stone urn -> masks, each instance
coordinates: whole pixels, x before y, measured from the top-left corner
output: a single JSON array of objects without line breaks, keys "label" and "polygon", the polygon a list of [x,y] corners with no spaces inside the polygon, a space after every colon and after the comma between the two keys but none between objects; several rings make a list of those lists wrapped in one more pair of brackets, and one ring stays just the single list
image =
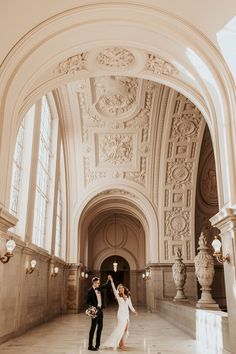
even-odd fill
[{"label": "stone urn", "polygon": [[212,308],[216,309],[219,308],[215,301],[212,297],[211,292],[211,287],[215,273],[214,268],[214,261],[213,257],[209,253],[209,249],[207,245],[207,240],[205,234],[201,233],[198,244],[199,244],[198,251],[199,251],[194,260],[195,266],[195,273],[197,277],[198,281],[201,286],[201,297],[197,303],[196,306],[200,308]]},{"label": "stone urn", "polygon": [[186,267],[184,263],[182,261],[182,250],[179,248],[178,248],[176,253],[174,265],[173,263],[172,267],[172,271],[173,277],[176,287],[177,291],[176,295],[173,300],[174,301],[187,301],[187,299],[184,293],[184,287],[187,275],[186,274]]}]

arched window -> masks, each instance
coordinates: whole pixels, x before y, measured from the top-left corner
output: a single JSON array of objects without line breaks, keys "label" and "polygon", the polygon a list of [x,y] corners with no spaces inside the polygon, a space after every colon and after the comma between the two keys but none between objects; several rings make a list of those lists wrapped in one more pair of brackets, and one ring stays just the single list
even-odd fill
[{"label": "arched window", "polygon": [[56,222],[56,227],[55,246],[55,254],[57,257],[61,257],[62,255],[62,209],[61,190],[60,181],[59,179],[58,188],[57,203]]},{"label": "arched window", "polygon": [[57,201],[56,212],[54,213],[56,221],[55,224],[55,245],[54,252],[56,256],[65,260],[66,258],[66,249],[67,245],[66,232],[66,224],[67,226],[66,220],[67,216],[66,211],[66,188],[65,169],[65,165],[63,147],[62,141],[61,141],[58,161],[59,165],[58,167],[59,172],[57,190]]},{"label": "arched window", "polygon": [[14,155],[13,160],[12,178],[11,189],[10,200],[9,207],[11,212],[15,215],[17,215],[18,211],[19,203],[19,198],[20,190],[22,175],[22,160],[24,144],[24,138],[25,120],[23,119],[22,123],[19,129],[16,142]]},{"label": "arched window", "polygon": [[9,204],[9,209],[19,220],[16,226],[12,230],[23,238],[25,234],[25,225],[27,209],[28,190],[29,184],[32,149],[33,131],[35,112],[35,105],[33,105],[26,114],[23,119],[17,135],[14,153],[13,160],[10,195]]},{"label": "arched window", "polygon": [[47,99],[44,95],[41,101],[41,115],[39,143],[38,161],[37,170],[36,186],[35,203],[34,213],[33,234],[33,243],[41,247],[44,247],[44,241],[46,229],[46,224],[47,208],[49,200],[48,196],[50,173],[51,142],[52,128],[52,118],[50,110]]}]

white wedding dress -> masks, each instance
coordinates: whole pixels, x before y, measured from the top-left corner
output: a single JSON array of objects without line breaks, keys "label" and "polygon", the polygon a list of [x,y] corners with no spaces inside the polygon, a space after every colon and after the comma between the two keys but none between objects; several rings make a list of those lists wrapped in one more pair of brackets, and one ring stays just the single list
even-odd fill
[{"label": "white wedding dress", "polygon": [[[129,297],[125,300],[124,298],[119,296],[118,291],[117,291],[113,282],[111,282],[112,288],[119,305],[117,315],[117,324],[115,328],[111,334],[102,345],[103,348],[112,348],[115,350],[119,345],[120,341],[124,334],[127,324],[129,325],[129,308],[132,312],[136,312],[132,305],[131,298]],[[127,328],[126,337],[128,334],[128,330]]]}]

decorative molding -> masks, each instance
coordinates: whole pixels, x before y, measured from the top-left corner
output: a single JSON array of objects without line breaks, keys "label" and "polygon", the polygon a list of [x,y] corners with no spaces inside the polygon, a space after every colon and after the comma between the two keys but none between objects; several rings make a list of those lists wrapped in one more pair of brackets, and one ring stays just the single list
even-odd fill
[{"label": "decorative molding", "polygon": [[105,135],[100,143],[101,153],[100,160],[114,166],[126,164],[132,161],[133,157],[133,136],[131,135],[119,134],[115,134],[111,135]]},{"label": "decorative molding", "polygon": [[167,174],[166,183],[167,185],[172,184],[174,188],[181,188],[190,184],[192,179],[193,162],[185,162],[185,159],[176,159],[175,161],[169,162],[167,164]]},{"label": "decorative molding", "polygon": [[136,198],[136,196],[132,193],[128,191],[120,189],[111,189],[104,191],[98,194],[97,195],[97,196],[110,195],[121,195],[128,196],[134,198]]},{"label": "decorative molding", "polygon": [[158,75],[169,75],[167,76],[177,75],[178,73],[178,71],[174,65],[160,57],[156,55],[152,54],[147,54],[146,63],[146,70],[148,70]]},{"label": "decorative molding", "polygon": [[96,101],[94,105],[100,114],[108,115],[112,117],[117,117],[131,110],[136,102],[136,98],[138,86],[138,79],[134,78],[118,76],[105,76],[94,79],[94,86],[96,94]]},{"label": "decorative molding", "polygon": [[[81,150],[83,154],[84,160],[85,185],[88,186],[89,184],[104,178],[123,179],[130,180],[140,185],[145,186],[147,182],[147,163],[150,158],[151,151],[150,146],[150,129],[151,115],[155,92],[159,89],[159,85],[155,85],[148,81],[143,81],[139,79],[120,76],[102,77],[98,79],[91,79],[85,80],[79,85],[75,85],[76,93],[78,100],[80,112],[80,122],[83,146]],[[122,107],[121,110],[113,99],[118,100]],[[143,90],[142,99],[140,99],[141,89]],[[100,104],[105,102],[105,107]]]},{"label": "decorative molding", "polygon": [[[163,239],[166,243],[163,252],[164,259],[169,261],[173,260],[174,252],[176,248],[176,240],[179,246],[183,251],[183,256],[187,261],[193,260],[193,248],[195,241],[191,234],[194,227],[194,221],[195,215],[192,214],[192,199],[194,187],[194,177],[197,172],[197,163],[196,159],[200,150],[200,145],[197,144],[200,134],[200,130],[204,123],[200,111],[183,95],[178,93],[175,98],[172,105],[173,109],[170,122],[166,128],[169,129],[168,139],[166,143],[166,157],[165,164],[166,168],[162,173],[164,186],[161,190],[163,205],[164,209],[163,218],[163,225],[164,235]],[[168,258],[166,251],[168,243],[168,249],[173,251],[168,253]]]},{"label": "decorative molding", "polygon": [[140,171],[136,172],[126,172],[124,173],[124,177],[129,180],[133,180],[132,181],[142,185],[144,185],[146,184],[146,180],[147,164],[147,158],[145,157],[141,157],[140,166]]},{"label": "decorative molding", "polygon": [[102,51],[98,54],[96,59],[98,64],[106,68],[111,69],[124,69],[130,66],[134,63],[135,59],[134,55],[127,49],[120,47],[109,47]]},{"label": "decorative molding", "polygon": [[95,181],[106,178],[106,172],[104,171],[95,171],[90,169],[90,167],[89,158],[84,158],[84,171],[85,181],[85,185],[87,185]]},{"label": "decorative molding", "polygon": [[85,69],[85,65],[87,58],[88,52],[83,52],[85,53],[81,53],[68,58],[63,61],[59,63],[58,68],[58,72],[61,74],[74,74],[80,71]]},{"label": "decorative molding", "polygon": [[190,213],[191,212],[187,211],[181,209],[183,208],[179,207],[177,208],[173,208],[172,211],[166,211],[165,214],[165,235],[171,237],[172,240],[176,241],[180,241],[190,237],[189,227],[190,217]]},{"label": "decorative molding", "polygon": [[201,122],[201,113],[198,111],[193,110],[192,112],[174,116],[172,126],[170,137],[182,142],[190,139],[191,138],[197,138],[199,133],[199,126]]},{"label": "decorative molding", "polygon": [[9,228],[14,227],[18,221],[18,219],[9,212],[5,207],[1,206],[0,207],[0,231],[7,232]]}]

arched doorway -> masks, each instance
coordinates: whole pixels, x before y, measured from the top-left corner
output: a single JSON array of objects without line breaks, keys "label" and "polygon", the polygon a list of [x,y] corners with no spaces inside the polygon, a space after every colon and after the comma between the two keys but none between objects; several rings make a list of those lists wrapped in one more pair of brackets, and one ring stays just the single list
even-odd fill
[{"label": "arched doorway", "polygon": [[[100,272],[100,276],[102,283],[106,282],[107,277],[109,274],[112,275],[116,288],[121,282],[124,285],[129,288],[130,286],[130,268],[129,264],[126,259],[120,256],[110,256],[104,260],[101,266]],[[107,288],[107,297],[106,301],[108,305],[109,304],[113,303],[115,299],[111,288]],[[118,264],[118,268],[117,272],[113,272],[113,264],[115,258]]]}]

